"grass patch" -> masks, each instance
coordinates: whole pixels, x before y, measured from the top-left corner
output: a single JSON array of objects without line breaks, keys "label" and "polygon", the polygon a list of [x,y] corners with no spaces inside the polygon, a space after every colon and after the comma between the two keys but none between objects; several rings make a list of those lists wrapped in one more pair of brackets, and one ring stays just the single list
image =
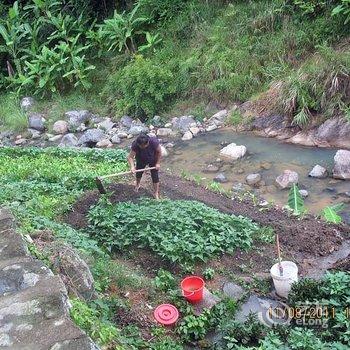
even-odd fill
[{"label": "grass patch", "polygon": [[25,130],[28,126],[28,122],[25,113],[21,110],[20,106],[20,102],[18,98],[13,94],[2,94],[0,97],[0,130],[15,131],[19,132]]}]

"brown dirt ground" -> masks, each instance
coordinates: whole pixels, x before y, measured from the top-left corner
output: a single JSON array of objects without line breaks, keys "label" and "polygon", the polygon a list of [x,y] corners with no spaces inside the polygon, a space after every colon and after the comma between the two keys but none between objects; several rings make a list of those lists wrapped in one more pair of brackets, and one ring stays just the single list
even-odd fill
[{"label": "brown dirt ground", "polygon": [[[302,219],[291,216],[280,208],[269,208],[262,211],[252,203],[250,199],[243,200],[233,199],[208,190],[191,182],[172,175],[163,173],[161,177],[161,193],[163,198],[193,200],[200,201],[225,213],[247,216],[262,226],[270,226],[279,234],[282,252],[284,257],[292,258],[297,262],[301,262],[305,258],[315,258],[326,255],[338,249],[343,239],[349,237],[349,227],[344,225],[330,225],[312,216],[307,215]],[[238,251],[232,256],[224,256],[217,260],[213,260],[211,264],[215,266],[219,265],[228,267],[234,274],[247,267],[259,272],[268,270],[275,255],[273,245],[264,244],[247,253]],[[100,196],[97,190],[85,193],[75,204],[71,212],[67,214],[65,221],[74,227],[79,229],[87,226],[86,215],[90,207],[96,203]],[[135,193],[132,186],[128,184],[113,183],[107,187],[111,194],[111,199],[113,203],[125,201],[136,201],[142,197],[152,197],[151,191],[146,188],[142,188],[139,193]],[[161,262],[150,259],[151,266],[156,269]],[[149,183],[148,179],[144,182]]]}]

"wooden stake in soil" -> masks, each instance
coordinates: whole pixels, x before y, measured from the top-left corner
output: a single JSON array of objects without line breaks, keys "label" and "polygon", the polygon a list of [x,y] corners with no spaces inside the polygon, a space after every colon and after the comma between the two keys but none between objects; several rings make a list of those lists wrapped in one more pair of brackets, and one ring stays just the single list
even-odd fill
[{"label": "wooden stake in soil", "polygon": [[279,236],[280,235],[276,234],[276,244],[277,248],[278,260],[280,276],[283,276],[283,268],[281,262],[281,256],[279,240]]}]

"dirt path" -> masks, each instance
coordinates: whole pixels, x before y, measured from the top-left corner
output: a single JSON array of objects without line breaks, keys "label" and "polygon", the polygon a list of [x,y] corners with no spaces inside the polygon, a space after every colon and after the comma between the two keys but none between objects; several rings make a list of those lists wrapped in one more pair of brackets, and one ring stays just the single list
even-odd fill
[{"label": "dirt path", "polygon": [[[283,249],[288,255],[304,257],[310,258],[314,257],[327,255],[338,249],[344,238],[349,238],[349,227],[345,225],[331,225],[326,223],[311,216],[307,216],[302,220],[296,217],[290,216],[283,210],[276,208],[272,208],[261,210],[253,204],[251,200],[247,199],[242,201],[235,199],[233,200],[225,196],[209,191],[202,187],[194,183],[169,174],[161,174],[162,196],[172,199],[183,199],[200,201],[223,212],[249,217],[256,222],[263,226],[271,226],[280,236],[281,244]],[[90,207],[96,203],[99,197],[98,191],[89,191],[74,205],[73,209],[66,217],[67,222],[76,228],[82,228],[86,227],[87,223],[86,215]],[[127,184],[116,184],[110,184],[109,189],[112,193],[112,202],[131,201],[136,201],[141,197],[152,197],[151,191],[142,188],[139,193],[135,193],[132,186]]]}]

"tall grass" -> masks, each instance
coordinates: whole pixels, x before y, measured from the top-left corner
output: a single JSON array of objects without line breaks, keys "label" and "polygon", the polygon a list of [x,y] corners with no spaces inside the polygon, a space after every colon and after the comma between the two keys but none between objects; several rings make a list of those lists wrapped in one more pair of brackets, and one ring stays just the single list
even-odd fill
[{"label": "tall grass", "polygon": [[2,94],[0,97],[0,130],[22,131],[26,129],[27,125],[27,118],[25,114],[21,109],[19,99],[13,94]]}]

